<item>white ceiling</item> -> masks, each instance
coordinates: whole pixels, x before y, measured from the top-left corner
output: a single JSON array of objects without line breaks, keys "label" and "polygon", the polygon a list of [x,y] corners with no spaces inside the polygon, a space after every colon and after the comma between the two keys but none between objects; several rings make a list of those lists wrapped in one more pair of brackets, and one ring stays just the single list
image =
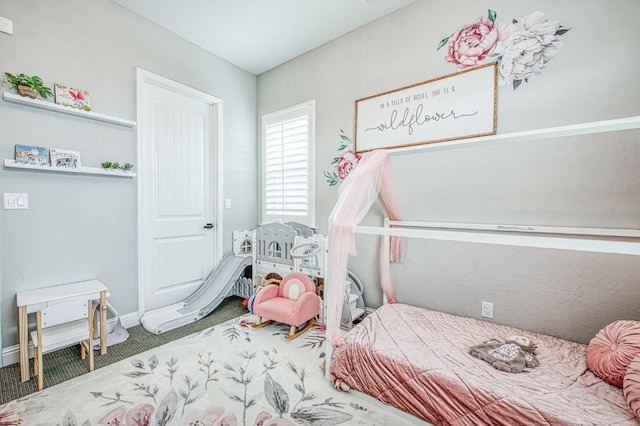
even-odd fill
[{"label": "white ceiling", "polygon": [[205,49],[254,74],[258,75],[323,44],[406,6],[416,0],[152,0],[113,0],[117,3]]}]

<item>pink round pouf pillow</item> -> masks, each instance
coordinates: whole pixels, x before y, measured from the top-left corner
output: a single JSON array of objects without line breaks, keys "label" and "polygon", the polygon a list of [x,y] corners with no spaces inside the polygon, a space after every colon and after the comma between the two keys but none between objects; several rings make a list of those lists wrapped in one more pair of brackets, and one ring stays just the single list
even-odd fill
[{"label": "pink round pouf pillow", "polygon": [[597,333],[595,337],[590,342],[586,350],[586,364],[592,372],[602,379],[610,383],[619,387],[623,387],[623,381],[627,368],[636,355],[640,352],[640,321],[618,320],[608,325]]},{"label": "pink round pouf pillow", "polygon": [[623,389],[625,398],[636,418],[640,419],[640,355],[636,355],[630,364],[624,377],[623,384]]}]

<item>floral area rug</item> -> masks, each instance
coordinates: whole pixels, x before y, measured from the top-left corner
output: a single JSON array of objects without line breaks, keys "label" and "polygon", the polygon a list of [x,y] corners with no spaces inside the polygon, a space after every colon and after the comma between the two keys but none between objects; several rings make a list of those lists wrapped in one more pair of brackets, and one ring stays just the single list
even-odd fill
[{"label": "floral area rug", "polygon": [[358,395],[335,390],[325,378],[320,366],[324,359],[324,329],[318,326],[294,340],[285,340],[289,327],[277,324],[255,329],[251,328],[255,316],[248,314],[100,369],[4,405],[0,407],[0,426],[26,425],[30,426],[61,425],[67,426],[114,425],[126,426],[167,425],[211,426],[234,425],[401,425],[410,424],[406,418],[398,416],[381,405],[362,399]]}]

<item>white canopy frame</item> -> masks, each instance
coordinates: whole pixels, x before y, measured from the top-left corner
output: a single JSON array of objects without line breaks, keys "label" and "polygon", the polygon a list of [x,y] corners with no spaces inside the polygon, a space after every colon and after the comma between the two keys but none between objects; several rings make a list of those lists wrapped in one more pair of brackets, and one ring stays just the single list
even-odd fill
[{"label": "white canopy frame", "polygon": [[[461,242],[529,247],[629,255],[640,255],[640,229],[565,227],[526,225],[407,221],[396,221],[385,218],[383,227],[355,226],[354,234],[378,235],[384,237],[383,243],[387,245],[391,236]],[[476,147],[507,143],[525,142],[535,140],[640,129],[640,116],[625,118],[601,121],[468,139],[399,148],[389,152],[387,156],[394,156],[417,152],[434,151],[472,146]],[[349,190],[341,193],[329,217],[328,247],[331,247],[332,231],[335,217],[349,199]],[[325,376],[330,381],[330,365],[333,348],[331,340],[327,339],[325,345],[326,353]],[[329,280],[325,285],[325,300],[332,300],[328,296],[335,288]],[[329,323],[334,319],[325,314],[327,328],[337,325]],[[329,248],[328,260],[334,255]],[[327,276],[331,276],[328,269]]]}]

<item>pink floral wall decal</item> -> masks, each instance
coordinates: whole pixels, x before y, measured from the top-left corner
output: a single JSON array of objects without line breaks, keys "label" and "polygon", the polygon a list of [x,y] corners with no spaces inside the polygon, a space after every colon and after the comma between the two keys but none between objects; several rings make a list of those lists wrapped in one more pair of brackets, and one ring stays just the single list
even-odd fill
[{"label": "pink floral wall decal", "polygon": [[555,56],[559,48],[563,45],[562,36],[571,29],[562,26],[559,22],[546,19],[544,13],[537,11],[525,16],[520,16],[509,24],[496,22],[497,15],[495,11],[489,9],[487,18],[481,17],[471,22],[449,36],[440,41],[437,50],[447,45],[446,61],[455,64],[459,70],[498,60],[499,82],[502,85],[508,84],[513,86],[514,90],[531,77],[542,72],[549,60]]},{"label": "pink floral wall decal", "polygon": [[343,130],[340,130],[340,135],[341,141],[338,150],[338,156],[334,157],[331,163],[334,167],[334,171],[324,171],[325,178],[331,187],[337,185],[345,179],[352,170],[356,167],[360,160],[361,156],[353,151],[353,144],[350,138],[345,134]]}]

